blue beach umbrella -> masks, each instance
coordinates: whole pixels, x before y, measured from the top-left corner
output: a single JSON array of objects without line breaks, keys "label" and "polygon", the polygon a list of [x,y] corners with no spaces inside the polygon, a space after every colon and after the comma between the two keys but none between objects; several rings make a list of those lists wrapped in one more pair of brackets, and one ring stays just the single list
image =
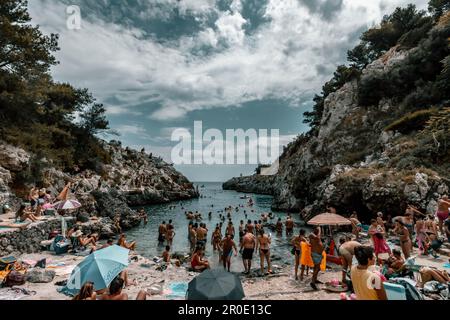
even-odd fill
[{"label": "blue beach umbrella", "polygon": [[114,278],[118,276],[129,264],[128,258],[129,250],[125,248],[115,245],[94,252],[87,257],[78,265],[74,269],[65,287],[61,292],[71,295],[76,295],[84,284],[87,282],[92,282],[96,291],[104,289],[108,287]]}]

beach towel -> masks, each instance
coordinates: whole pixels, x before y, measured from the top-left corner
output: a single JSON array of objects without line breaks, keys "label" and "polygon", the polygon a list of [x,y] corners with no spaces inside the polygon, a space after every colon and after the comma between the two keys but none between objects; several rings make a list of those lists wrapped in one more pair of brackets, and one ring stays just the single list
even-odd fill
[{"label": "beach towel", "polygon": [[445,268],[450,268],[450,263],[446,263],[442,266]]},{"label": "beach towel", "polygon": [[182,299],[183,300],[185,299],[188,288],[188,283],[184,282],[177,282],[170,284],[166,296],[167,299],[172,300],[178,300]]},{"label": "beach towel", "polygon": [[305,242],[302,242],[301,245],[301,252],[302,252],[300,260],[300,264],[304,266],[311,267],[311,268],[315,266],[314,265],[311,255],[311,249],[310,245]]},{"label": "beach towel", "polygon": [[21,300],[31,295],[35,295],[37,293],[34,291],[30,291],[23,288],[22,288],[12,287],[14,288],[1,289],[0,292],[0,300],[12,301],[15,300]]}]

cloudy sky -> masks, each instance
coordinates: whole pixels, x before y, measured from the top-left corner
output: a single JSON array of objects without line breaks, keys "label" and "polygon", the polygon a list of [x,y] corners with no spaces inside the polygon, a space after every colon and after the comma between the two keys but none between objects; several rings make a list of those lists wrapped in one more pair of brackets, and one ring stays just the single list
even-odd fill
[{"label": "cloudy sky", "polygon": [[[337,65],[345,63],[347,50],[355,46],[362,32],[379,21],[396,7],[405,5],[413,0],[123,0],[30,0],[29,5],[34,24],[39,24],[44,33],[60,33],[60,48],[57,57],[61,64],[52,70],[56,80],[69,82],[76,86],[89,88],[96,98],[106,106],[111,127],[121,134],[120,139],[126,145],[139,149],[143,147],[171,162],[171,151],[176,142],[171,142],[171,133],[178,128],[192,129],[195,121],[203,121],[204,128],[231,129],[280,129],[281,143],[286,144],[307,128],[302,122],[302,113],[311,108],[313,96],[331,76]],[[255,167],[251,165],[217,166],[183,166],[176,167],[194,181],[223,181],[233,176],[251,173]],[[80,30],[68,30],[67,25],[67,5],[78,5],[81,10],[82,24]],[[427,0],[414,0],[418,8],[426,8]]]}]

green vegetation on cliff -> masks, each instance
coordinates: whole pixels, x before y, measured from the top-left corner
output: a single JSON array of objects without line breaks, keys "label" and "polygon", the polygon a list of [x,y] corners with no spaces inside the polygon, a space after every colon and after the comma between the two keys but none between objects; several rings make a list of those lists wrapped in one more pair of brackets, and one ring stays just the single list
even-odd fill
[{"label": "green vegetation on cliff", "polygon": [[[37,27],[30,25],[31,19],[27,10],[27,0],[3,0],[0,9],[0,87],[0,139],[21,147],[34,153],[38,159],[46,158],[62,169],[72,171],[76,165],[80,169],[92,169],[98,171],[100,164],[110,161],[108,153],[104,151],[95,135],[101,131],[108,130],[108,122],[105,117],[105,108],[97,103],[88,90],[75,88],[69,84],[55,82],[50,75],[50,68],[58,63],[53,54],[58,50],[58,36],[54,34],[45,37]],[[80,121],[75,121],[78,114]]]}]

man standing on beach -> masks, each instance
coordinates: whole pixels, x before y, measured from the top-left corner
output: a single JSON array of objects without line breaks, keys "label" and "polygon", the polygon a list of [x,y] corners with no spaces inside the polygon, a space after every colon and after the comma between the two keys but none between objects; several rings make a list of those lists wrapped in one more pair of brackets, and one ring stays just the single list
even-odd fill
[{"label": "man standing on beach", "polygon": [[206,247],[207,239],[207,235],[208,231],[203,223],[201,223],[199,228],[198,228],[196,233],[197,239],[197,246],[204,248]]},{"label": "man standing on beach", "polygon": [[231,258],[233,254],[233,248],[235,252],[235,256],[237,256],[237,247],[233,239],[233,235],[229,234],[227,234],[225,238],[222,240],[221,244],[222,258],[224,269],[227,269],[229,273],[230,272],[231,266]]},{"label": "man standing on beach", "polygon": [[251,233],[245,230],[241,246],[243,262],[245,271],[244,273],[246,274],[250,274],[251,270],[251,266],[254,252],[256,245],[256,237]]},{"label": "man standing on beach", "polygon": [[318,280],[318,276],[320,269],[323,257],[324,246],[321,239],[322,232],[320,227],[316,227],[313,232],[309,236],[311,247],[311,255],[314,265],[314,267],[312,279],[311,286],[314,290],[318,290],[317,286]]},{"label": "man standing on beach", "polygon": [[352,269],[352,265],[354,254],[354,249],[362,245],[359,242],[355,241],[349,241],[348,242],[346,238],[341,238],[340,241],[340,246],[338,251],[340,258],[341,256],[342,264],[342,283],[345,284],[347,276],[347,272]]},{"label": "man standing on beach", "polygon": [[248,220],[247,226],[246,227],[247,231],[253,234],[254,234],[254,225],[253,225],[251,220]]}]

